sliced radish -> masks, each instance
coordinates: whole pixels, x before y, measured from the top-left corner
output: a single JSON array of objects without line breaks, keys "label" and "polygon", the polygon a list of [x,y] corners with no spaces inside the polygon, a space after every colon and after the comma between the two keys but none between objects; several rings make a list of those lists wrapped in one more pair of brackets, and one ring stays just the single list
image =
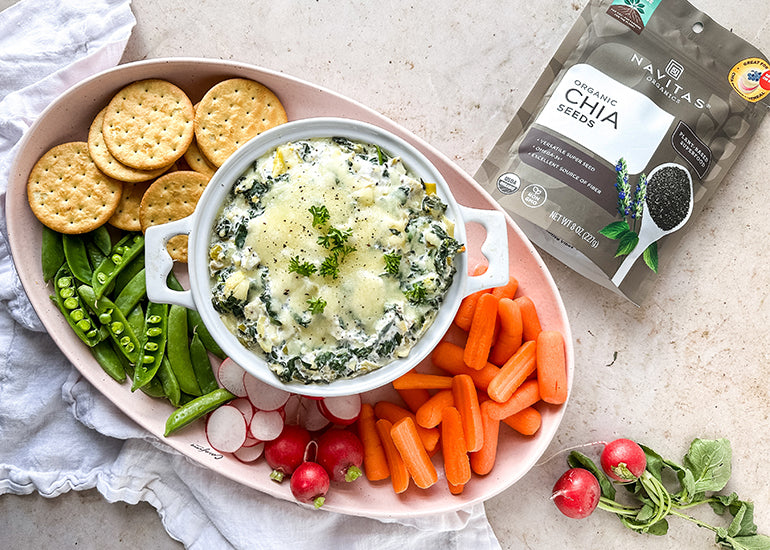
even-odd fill
[{"label": "sliced radish", "polygon": [[283,417],[279,411],[267,411],[257,410],[253,416],[249,428],[250,433],[252,438],[256,439],[263,442],[272,440],[278,437],[283,429],[284,425]]},{"label": "sliced radish", "polygon": [[302,401],[302,397],[297,394],[292,394],[282,409],[284,413],[284,419],[285,423],[295,425],[299,423],[300,408]]},{"label": "sliced radish", "polygon": [[216,409],[208,416],[205,429],[206,436],[210,446],[215,450],[221,453],[231,453],[239,449],[243,444],[246,439],[247,433],[247,426],[243,415],[239,409],[230,405],[223,405]]},{"label": "sliced radish", "polygon": [[242,447],[252,447],[259,444],[264,443],[264,442],[259,440],[252,437],[249,432],[247,435],[246,439],[243,444]]},{"label": "sliced radish", "polygon": [[279,409],[284,406],[291,396],[291,393],[268,384],[247,373],[243,376],[243,381],[247,396],[256,409],[264,411],[274,411]]},{"label": "sliced radish", "polygon": [[320,411],[318,404],[321,401],[302,398],[299,411],[299,420],[298,424],[311,432],[315,432],[324,428],[330,424],[330,420]]},{"label": "sliced radish", "polygon": [[264,451],[264,443],[261,442],[253,446],[245,447],[247,446],[242,447],[234,452],[233,456],[243,463],[250,463],[255,461],[261,457]]},{"label": "sliced radish", "polygon": [[246,397],[246,390],[244,386],[244,378],[245,370],[237,363],[228,357],[224,359],[217,369],[217,377],[221,386],[229,391],[238,397]]},{"label": "sliced radish", "polygon": [[249,424],[254,413],[254,408],[249,399],[244,397],[242,398],[238,398],[231,401],[227,404],[237,408],[241,411],[244,416],[246,423]]},{"label": "sliced radish", "polygon": [[343,425],[349,425],[353,423],[358,419],[361,409],[361,398],[359,394],[353,394],[355,395],[328,397],[318,402],[320,411],[333,423]]}]

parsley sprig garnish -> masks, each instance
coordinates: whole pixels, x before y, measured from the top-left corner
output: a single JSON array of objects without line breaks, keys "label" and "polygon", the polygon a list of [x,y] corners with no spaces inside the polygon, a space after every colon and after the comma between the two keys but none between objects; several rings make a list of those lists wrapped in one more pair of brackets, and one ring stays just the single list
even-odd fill
[{"label": "parsley sprig garnish", "polygon": [[414,304],[419,304],[425,302],[427,292],[421,281],[416,281],[412,287],[404,292],[405,295],[410,302]]},{"label": "parsley sprig garnish", "polygon": [[398,275],[399,271],[401,258],[401,254],[394,252],[384,253],[385,266],[385,270],[388,274],[393,275]]},{"label": "parsley sprig garnish", "polygon": [[320,227],[326,224],[330,218],[330,214],[325,204],[320,206],[312,206],[308,209],[313,217],[313,227]]},{"label": "parsley sprig garnish", "polygon": [[327,302],[320,297],[318,298],[309,298],[307,301],[308,306],[308,310],[313,314],[322,314],[327,304]]},{"label": "parsley sprig garnish", "polygon": [[289,272],[295,272],[301,275],[307,276],[311,275],[317,271],[317,267],[310,262],[304,262],[300,261],[299,257],[296,256],[290,259],[289,268]]}]

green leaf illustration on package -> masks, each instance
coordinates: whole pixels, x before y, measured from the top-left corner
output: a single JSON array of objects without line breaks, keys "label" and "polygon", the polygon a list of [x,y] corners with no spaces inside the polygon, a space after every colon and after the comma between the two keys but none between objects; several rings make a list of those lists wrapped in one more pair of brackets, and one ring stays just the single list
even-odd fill
[{"label": "green leaf illustration on package", "polygon": [[[625,159],[620,158],[615,167],[616,173],[616,180],[615,187],[618,193],[618,212],[622,219],[611,223],[600,230],[601,234],[613,240],[618,240],[618,245],[615,257],[625,256],[632,252],[639,242],[637,225],[644,211],[647,187],[647,179],[645,174],[641,174],[634,190],[632,191]],[[658,273],[658,262],[657,243],[653,242],[645,250],[643,256],[646,265],[654,272]]]}]

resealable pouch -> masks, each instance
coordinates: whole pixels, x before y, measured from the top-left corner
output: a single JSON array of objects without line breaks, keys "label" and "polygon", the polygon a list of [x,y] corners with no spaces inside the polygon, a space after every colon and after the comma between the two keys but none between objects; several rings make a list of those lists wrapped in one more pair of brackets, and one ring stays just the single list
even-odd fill
[{"label": "resealable pouch", "polygon": [[648,294],[659,271],[667,269],[667,253],[681,241],[682,228],[693,221],[753,135],[770,106],[770,64],[761,52],[683,0],[590,0],[512,120],[474,176],[511,215],[533,243],[589,279],[618,292],[639,305]]}]

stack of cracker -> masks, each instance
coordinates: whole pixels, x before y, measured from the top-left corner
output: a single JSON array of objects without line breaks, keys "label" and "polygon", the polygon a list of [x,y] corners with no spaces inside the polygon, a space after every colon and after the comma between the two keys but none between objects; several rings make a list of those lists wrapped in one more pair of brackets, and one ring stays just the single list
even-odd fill
[{"label": "stack of cracker", "polygon": [[[89,129],[86,142],[69,142],[53,147],[40,158],[30,173],[27,190],[29,204],[35,216],[46,226],[61,233],[80,234],[92,231],[106,223],[124,231],[145,231],[148,227],[184,218],[192,214],[203,191],[216,170],[237,148],[261,132],[287,121],[285,109],[275,94],[260,83],[248,79],[231,78],[214,85],[195,106],[181,88],[163,79],[149,79],[133,82],[119,91],[94,119]],[[187,262],[187,237],[181,234],[169,242],[169,252],[175,261]]]}]

